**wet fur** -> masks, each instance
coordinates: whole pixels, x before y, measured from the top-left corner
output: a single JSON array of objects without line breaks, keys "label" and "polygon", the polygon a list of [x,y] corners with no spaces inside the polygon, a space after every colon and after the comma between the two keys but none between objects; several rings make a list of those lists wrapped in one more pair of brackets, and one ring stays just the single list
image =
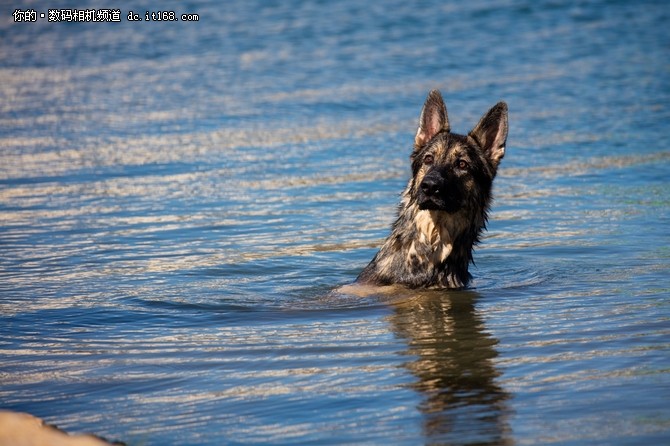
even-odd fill
[{"label": "wet fur", "polygon": [[[468,268],[473,259],[472,251],[486,225],[493,181],[500,161],[504,155],[507,132],[507,105],[502,102],[490,109],[468,135],[451,134],[446,108],[439,91],[433,90],[429,94],[421,114],[413,152],[411,156],[412,177],[402,195],[397,218],[388,237],[377,254],[358,277],[357,282],[379,286],[397,284],[412,288],[462,288],[467,286],[471,278]],[[435,192],[426,193],[434,183]]]}]

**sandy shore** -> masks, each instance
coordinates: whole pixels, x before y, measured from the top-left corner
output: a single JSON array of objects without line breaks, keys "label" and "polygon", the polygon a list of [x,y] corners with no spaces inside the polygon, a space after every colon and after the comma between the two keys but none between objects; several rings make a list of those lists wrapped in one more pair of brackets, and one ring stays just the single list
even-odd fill
[{"label": "sandy shore", "polygon": [[55,427],[45,424],[43,420],[26,413],[20,413],[8,411],[0,411],[0,446],[108,446],[113,444],[93,435],[70,435]]}]

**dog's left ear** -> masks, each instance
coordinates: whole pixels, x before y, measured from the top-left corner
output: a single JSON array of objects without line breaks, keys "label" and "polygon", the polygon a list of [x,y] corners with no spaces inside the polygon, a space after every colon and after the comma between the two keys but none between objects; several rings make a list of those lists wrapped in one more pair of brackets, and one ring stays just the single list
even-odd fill
[{"label": "dog's left ear", "polygon": [[479,145],[482,148],[494,167],[497,168],[505,153],[505,148],[508,131],[508,108],[505,102],[499,102],[484,115],[474,129],[469,134]]}]

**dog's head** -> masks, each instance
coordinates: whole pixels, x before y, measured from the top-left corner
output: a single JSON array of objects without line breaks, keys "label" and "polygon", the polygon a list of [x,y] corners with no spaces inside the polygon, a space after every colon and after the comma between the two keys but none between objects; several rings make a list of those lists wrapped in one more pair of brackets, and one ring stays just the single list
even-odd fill
[{"label": "dog's head", "polygon": [[471,132],[466,135],[451,133],[445,104],[439,91],[433,90],[428,95],[421,114],[413,152],[411,156],[413,175],[412,195],[417,201],[419,208],[423,210],[437,210],[452,213],[465,209],[478,209],[486,206],[490,195],[491,186],[499,164],[505,153],[505,145],[508,131],[507,106],[504,102],[498,103],[485,114]]}]

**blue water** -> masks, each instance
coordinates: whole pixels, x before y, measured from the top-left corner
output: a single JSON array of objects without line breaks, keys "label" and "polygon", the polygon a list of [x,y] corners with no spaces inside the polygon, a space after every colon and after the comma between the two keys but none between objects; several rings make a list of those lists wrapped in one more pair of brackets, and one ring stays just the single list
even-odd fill
[{"label": "blue water", "polygon": [[[199,22],[128,22],[127,13],[152,10],[138,2],[94,3],[77,8],[121,8],[121,23],[13,23],[11,4],[0,6],[0,409],[30,412],[71,432],[91,432],[132,445],[243,444],[670,444],[670,27],[670,9],[665,1],[490,1],[260,2],[161,2],[159,9],[199,15]],[[503,99],[510,107],[508,148],[497,177],[488,232],[475,254],[473,289],[457,292],[404,292],[358,297],[333,291],[356,278],[388,233],[409,169],[408,157],[424,97],[431,88],[442,89],[454,131],[467,132],[490,106]],[[53,1],[45,8],[73,8],[71,3]]]}]

